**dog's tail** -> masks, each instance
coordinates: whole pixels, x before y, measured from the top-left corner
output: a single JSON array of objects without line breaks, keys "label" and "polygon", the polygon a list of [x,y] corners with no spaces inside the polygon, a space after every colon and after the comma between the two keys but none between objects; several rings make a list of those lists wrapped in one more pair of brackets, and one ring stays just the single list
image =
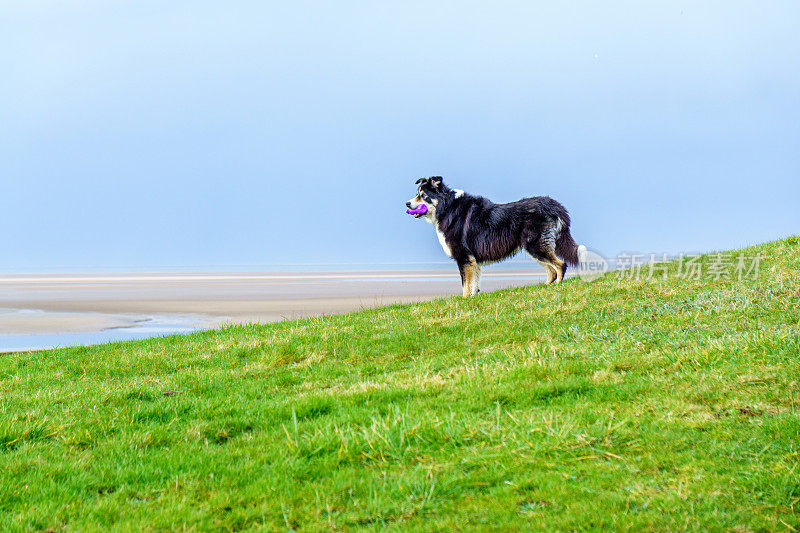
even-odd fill
[{"label": "dog's tail", "polygon": [[572,266],[577,266],[580,262],[586,251],[586,247],[582,245],[578,246],[571,235],[568,224],[563,226],[556,240],[555,251],[558,257],[565,261]]}]

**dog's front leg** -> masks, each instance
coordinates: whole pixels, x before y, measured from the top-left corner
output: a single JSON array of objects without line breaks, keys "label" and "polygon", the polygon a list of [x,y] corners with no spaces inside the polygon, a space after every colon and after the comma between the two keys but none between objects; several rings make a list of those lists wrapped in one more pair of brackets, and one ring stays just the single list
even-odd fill
[{"label": "dog's front leg", "polygon": [[459,261],[458,266],[461,279],[462,287],[462,297],[469,297],[469,289],[470,285],[469,280],[469,263],[465,261]]},{"label": "dog's front leg", "polygon": [[470,294],[473,296],[480,292],[480,281],[481,269],[479,264],[475,263],[473,265],[473,274],[470,286]]},{"label": "dog's front leg", "polygon": [[462,285],[462,296],[467,297],[475,295],[478,291],[479,272],[479,268],[473,257],[467,260],[468,261],[459,262],[459,270],[461,275]]}]

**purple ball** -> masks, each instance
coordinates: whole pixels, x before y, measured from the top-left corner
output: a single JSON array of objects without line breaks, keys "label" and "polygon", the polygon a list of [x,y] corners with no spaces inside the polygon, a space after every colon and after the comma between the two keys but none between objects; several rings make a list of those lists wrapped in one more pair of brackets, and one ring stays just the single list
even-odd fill
[{"label": "purple ball", "polygon": [[428,213],[427,212],[427,207],[425,204],[421,204],[416,207],[417,208],[412,209],[408,209],[406,212],[411,215],[415,215]]}]

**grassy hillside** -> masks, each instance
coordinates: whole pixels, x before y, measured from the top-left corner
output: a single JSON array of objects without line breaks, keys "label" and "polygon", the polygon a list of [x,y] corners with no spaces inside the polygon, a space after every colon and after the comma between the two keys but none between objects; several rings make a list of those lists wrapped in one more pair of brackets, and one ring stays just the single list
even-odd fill
[{"label": "grassy hillside", "polygon": [[449,530],[455,527],[495,529],[798,530],[800,526],[800,247],[797,236],[745,250],[747,257],[762,253],[758,279],[716,278],[715,257],[704,257],[701,279],[680,278],[673,263],[666,279],[618,279],[614,273],[590,284],[574,279],[554,288],[538,285],[486,294],[467,300],[458,297],[342,315],[94,347],[0,355],[0,521],[3,529],[91,530],[113,526],[120,530],[157,529],[376,529]]}]

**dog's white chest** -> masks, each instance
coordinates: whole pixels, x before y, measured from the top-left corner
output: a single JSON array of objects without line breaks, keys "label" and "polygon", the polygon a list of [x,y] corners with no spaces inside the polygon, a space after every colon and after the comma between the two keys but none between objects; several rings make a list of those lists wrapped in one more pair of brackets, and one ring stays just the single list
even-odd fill
[{"label": "dog's white chest", "polygon": [[445,236],[437,226],[436,232],[438,239],[443,250],[448,257],[452,258],[452,253],[446,241]]}]

